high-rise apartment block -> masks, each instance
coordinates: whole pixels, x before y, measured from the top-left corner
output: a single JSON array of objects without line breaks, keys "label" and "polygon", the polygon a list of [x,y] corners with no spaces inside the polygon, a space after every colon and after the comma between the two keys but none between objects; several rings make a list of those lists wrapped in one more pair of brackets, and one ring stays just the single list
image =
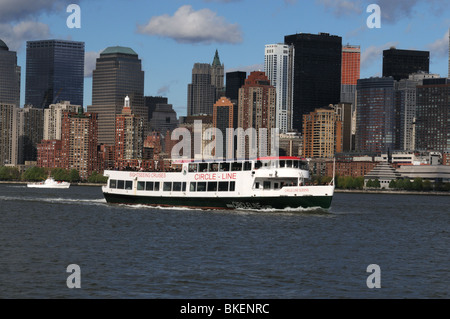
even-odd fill
[{"label": "high-rise apartment block", "polygon": [[115,145],[115,126],[116,116],[122,112],[123,102],[126,96],[130,97],[131,110],[134,114],[140,117],[144,120],[145,132],[147,128],[148,116],[148,111],[144,105],[144,71],[142,70],[141,61],[135,51],[127,47],[116,46],[106,48],[100,55],[96,62],[96,68],[93,72],[92,97],[92,105],[87,108],[88,112],[93,112],[98,114],[98,140],[100,144]]},{"label": "high-rise apartment block", "polygon": [[383,77],[393,77],[397,81],[408,78],[410,74],[421,72],[429,73],[430,56],[430,52],[426,51],[408,50],[401,50],[393,47],[383,51]]},{"label": "high-rise apartment block", "polygon": [[350,103],[355,104],[356,98],[356,91],[357,81],[360,77],[360,69],[361,51],[360,46],[350,45],[346,45],[342,47],[342,67],[341,82],[341,93],[340,102],[346,103]]},{"label": "high-rise apartment block", "polygon": [[18,128],[17,113],[18,107],[14,104],[8,104],[0,103],[0,166],[7,165],[18,165]]},{"label": "high-rise apartment block", "polygon": [[325,108],[320,108],[308,114],[303,115],[303,156],[309,158],[333,158],[335,153],[342,152],[342,123],[333,107],[327,107]]},{"label": "high-rise apartment block", "polygon": [[68,101],[61,101],[60,103],[52,104],[48,107],[50,108],[44,110],[43,138],[45,140],[61,140],[62,128],[62,124],[63,112],[67,112],[78,113],[78,109],[81,108],[81,105],[73,105]]},{"label": "high-rise apartment block", "polygon": [[[272,154],[272,147],[271,136],[272,132],[276,127],[275,117],[276,101],[276,89],[271,84],[264,72],[259,71],[255,71],[250,73],[244,85],[239,91],[238,118],[238,128],[242,128],[245,131],[250,128],[255,129],[257,136],[251,137],[245,134],[238,135],[238,143],[245,146],[245,157],[248,158],[253,154],[267,156]],[[238,147],[238,157],[243,151]]]},{"label": "high-rise apartment block", "polygon": [[416,150],[436,151],[441,153],[450,151],[450,79],[444,78],[438,79],[423,79],[423,85],[417,86],[417,100],[416,123]]},{"label": "high-rise apartment block", "polygon": [[25,104],[30,104],[38,108],[46,108],[51,104],[55,103],[62,100],[67,101],[77,105],[83,105],[84,73],[85,47],[84,42],[80,42],[63,40],[39,40],[39,41],[27,41],[26,68],[26,81]]},{"label": "high-rise apartment block", "polygon": [[283,43],[294,46],[294,82],[293,105],[293,128],[302,133],[302,125],[303,115],[313,111],[317,108],[340,103],[341,81],[342,45],[342,37],[332,35],[325,33],[319,33],[318,35],[301,33],[292,35],[285,36]]},{"label": "high-rise apartment block", "polygon": [[62,129],[62,134],[61,139],[62,143],[61,148],[61,168],[70,169],[76,169],[82,179],[86,179],[94,172],[99,171],[98,154],[98,144],[97,133],[98,125],[97,114],[93,113],[83,113],[83,109],[79,108],[78,113],[63,112]]},{"label": "high-rise apartment block", "polygon": [[394,80],[391,76],[387,78],[371,78],[358,80],[357,91],[356,138],[356,151],[379,153],[391,151],[395,149],[395,113],[394,90]]},{"label": "high-rise apartment block", "polygon": [[17,120],[18,118],[18,160],[19,164],[23,164],[27,161],[37,161],[37,144],[40,143],[43,137],[44,110],[40,108],[35,108],[30,105],[26,105],[22,108],[18,109]]},{"label": "high-rise apartment block", "polygon": [[16,52],[10,51],[7,45],[0,39],[0,103],[7,104],[13,104],[20,108],[20,92],[21,70],[20,66],[17,65],[17,56]]},{"label": "high-rise apartment block", "polygon": [[292,129],[293,89],[294,71],[293,67],[294,47],[286,44],[270,44],[265,46],[265,53],[264,70],[270,82],[276,89],[276,125],[282,133],[286,133]]}]

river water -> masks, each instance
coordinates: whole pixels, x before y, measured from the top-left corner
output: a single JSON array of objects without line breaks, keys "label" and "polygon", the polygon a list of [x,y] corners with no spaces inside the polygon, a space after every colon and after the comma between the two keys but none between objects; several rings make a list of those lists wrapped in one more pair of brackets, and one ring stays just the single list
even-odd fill
[{"label": "river water", "polygon": [[[229,211],[210,211],[108,205],[103,198],[100,187],[71,186],[68,190],[29,189],[22,185],[0,184],[0,298],[143,298],[147,299],[198,298],[269,299],[338,298],[430,298],[449,299],[450,292],[450,196],[336,193],[330,211],[312,210],[279,212]],[[66,267],[73,264],[79,265],[78,277],[71,282],[78,282],[82,288],[68,288],[68,278],[73,272]],[[368,278],[377,274],[376,280],[381,288],[368,288]],[[368,265],[378,265],[378,271],[367,270]]]}]

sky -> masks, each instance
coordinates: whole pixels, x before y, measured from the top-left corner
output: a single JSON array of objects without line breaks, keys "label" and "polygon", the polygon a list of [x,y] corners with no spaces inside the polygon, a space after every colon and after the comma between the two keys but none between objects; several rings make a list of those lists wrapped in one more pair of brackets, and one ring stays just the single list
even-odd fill
[{"label": "sky", "polygon": [[[284,43],[284,36],[299,33],[317,34],[321,32],[342,37],[342,44],[361,45],[361,78],[365,78],[382,75],[382,51],[393,46],[399,49],[409,49],[431,51],[430,72],[448,77],[450,7],[447,0],[293,0],[195,0],[191,1],[169,0],[161,1],[142,0],[0,0],[0,37],[18,56],[18,63],[22,68],[21,105],[24,101],[26,69],[26,40],[62,39],[85,42],[84,108],[92,103],[92,71],[95,67],[95,60],[104,49],[110,46],[123,46],[132,48],[139,55],[145,75],[144,95],[149,96],[166,96],[179,116],[186,116],[187,86],[191,81],[193,63],[212,63],[216,48],[227,72],[239,70],[249,72],[263,70],[265,44]],[[370,4],[379,4],[381,16],[381,28],[369,28],[366,21],[373,12],[366,12]],[[66,21],[73,12],[66,9],[71,4],[77,4],[80,9],[80,28],[69,28]]]}]

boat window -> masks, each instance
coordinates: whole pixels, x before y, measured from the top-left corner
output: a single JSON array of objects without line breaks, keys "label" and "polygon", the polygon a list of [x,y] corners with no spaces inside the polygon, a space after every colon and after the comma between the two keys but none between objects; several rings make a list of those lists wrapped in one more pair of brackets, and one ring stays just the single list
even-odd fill
[{"label": "boat window", "polygon": [[205,192],[206,190],[206,182],[198,182],[197,185],[197,191],[200,192]]},{"label": "boat window", "polygon": [[271,185],[271,182],[269,181],[264,181],[263,184],[263,188],[266,189],[270,189]]},{"label": "boat window", "polygon": [[300,162],[300,169],[307,170],[308,170],[308,166],[307,162],[301,161]]},{"label": "boat window", "polygon": [[270,163],[272,162],[269,161],[264,161],[263,164],[264,167],[270,167]]},{"label": "boat window", "polygon": [[186,190],[186,182],[183,182],[182,185],[182,191],[185,192]]},{"label": "boat window", "polygon": [[218,168],[219,164],[217,163],[210,163],[209,166],[209,171],[212,172],[217,172],[218,170]]},{"label": "boat window", "polygon": [[172,183],[170,182],[164,182],[163,185],[163,191],[171,191]]},{"label": "boat window", "polygon": [[229,191],[235,191],[235,181],[231,181],[230,184]]},{"label": "boat window", "polygon": [[284,168],[286,163],[286,161],[284,160],[280,160],[279,162],[279,166],[280,168]]},{"label": "boat window", "polygon": [[293,163],[293,167],[295,168],[299,168],[299,161],[298,160],[294,160]]},{"label": "boat window", "polygon": [[189,172],[197,172],[198,170],[198,165],[196,163],[192,163],[190,164],[189,165]]},{"label": "boat window", "polygon": [[124,189],[125,183],[123,180],[118,180],[117,187],[119,189]]},{"label": "boat window", "polygon": [[190,185],[190,192],[195,192],[196,190],[196,182],[191,182]]},{"label": "boat window", "polygon": [[219,182],[218,190],[219,192],[228,191],[228,182]]},{"label": "boat window", "polygon": [[255,189],[259,189],[259,182],[256,182],[255,185]]},{"label": "boat window", "polygon": [[181,191],[181,182],[173,182],[173,187],[172,191]]},{"label": "boat window", "polygon": [[110,188],[114,189],[117,188],[117,180],[110,180]]},{"label": "boat window", "polygon": [[278,189],[279,188],[279,184],[278,183],[274,183],[274,189]]},{"label": "boat window", "polygon": [[153,191],[154,185],[154,183],[152,182],[146,182],[146,191]]},{"label": "boat window", "polygon": [[287,167],[291,168],[292,166],[292,160],[287,160],[286,163],[286,167]]},{"label": "boat window", "polygon": [[232,165],[232,171],[241,171],[242,169],[242,162],[233,162]]},{"label": "boat window", "polygon": [[154,185],[154,191],[159,191],[160,186],[160,182],[155,182]]},{"label": "boat window", "polygon": [[224,171],[225,172],[230,171],[230,163],[220,163],[220,171]]},{"label": "boat window", "polygon": [[244,170],[247,171],[252,169],[252,163],[250,161],[246,161],[245,163],[244,161]]},{"label": "boat window", "polygon": [[206,172],[208,167],[208,164],[206,163],[200,163],[199,166],[199,172]]},{"label": "boat window", "polygon": [[133,186],[133,181],[126,181],[125,184],[125,189],[127,190],[131,190]]},{"label": "boat window", "polygon": [[217,190],[217,182],[208,182],[208,187],[207,191],[210,192],[218,191]]},{"label": "boat window", "polygon": [[144,190],[145,188],[145,182],[141,181],[138,181],[137,186],[137,190]]},{"label": "boat window", "polygon": [[262,162],[261,161],[257,161],[255,164],[255,169],[258,169],[262,167]]}]

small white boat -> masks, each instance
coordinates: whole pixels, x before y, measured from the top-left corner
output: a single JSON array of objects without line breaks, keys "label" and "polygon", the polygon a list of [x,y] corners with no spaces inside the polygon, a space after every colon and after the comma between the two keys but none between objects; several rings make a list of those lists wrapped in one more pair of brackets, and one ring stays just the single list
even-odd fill
[{"label": "small white boat", "polygon": [[33,183],[29,183],[28,182],[27,187],[36,188],[58,188],[65,189],[70,187],[70,183],[68,182],[55,181],[52,177],[48,177],[44,182]]}]

